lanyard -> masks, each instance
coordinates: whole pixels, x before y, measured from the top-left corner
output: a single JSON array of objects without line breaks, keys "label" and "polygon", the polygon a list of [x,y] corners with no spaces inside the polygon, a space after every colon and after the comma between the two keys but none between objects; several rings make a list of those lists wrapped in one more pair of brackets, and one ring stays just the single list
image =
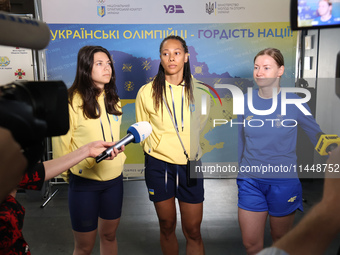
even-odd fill
[{"label": "lanyard", "polygon": [[[103,124],[101,118],[101,116],[99,117],[100,121],[101,128],[102,130],[103,140],[106,141],[105,136],[105,134]],[[109,116],[106,111],[106,114],[110,128],[112,142],[114,141],[113,136],[111,125],[110,118],[109,120]],[[98,112],[99,112],[98,108],[97,111]]]},{"label": "lanyard", "polygon": [[[163,94],[163,101],[169,114],[170,118],[172,122],[176,132],[179,140],[183,149],[185,155],[187,159],[188,160],[189,160],[189,156],[185,148],[181,138],[177,127],[177,123],[175,123],[174,118],[175,120],[177,119],[172,117],[169,107],[165,98]],[[184,88],[183,86],[182,95],[182,111],[183,109],[183,100],[184,92]],[[171,101],[173,101],[173,105],[174,113],[175,114],[174,104],[174,100]],[[198,151],[196,154],[195,160],[196,160],[198,156]],[[183,113],[182,115],[182,124],[183,122]],[[171,94],[172,92],[172,90],[170,85],[169,85],[171,90]],[[172,97],[173,99],[173,95],[172,93]],[[184,128],[182,125],[182,129]]]},{"label": "lanyard", "polygon": [[[174,118],[173,117],[171,113],[167,102],[163,94],[163,101],[169,114],[169,116],[172,122],[175,129],[176,133],[178,137],[182,147],[185,155],[188,160],[189,158],[189,157],[186,151],[178,130],[177,123],[175,123],[174,119],[176,120],[176,118]],[[183,97],[183,93],[184,89],[183,87],[182,95]],[[173,107],[174,105],[174,100],[173,102]],[[183,103],[182,106],[183,108]],[[171,89],[171,86],[170,87]],[[172,93],[172,90],[171,91]],[[173,95],[172,96],[173,98]],[[175,115],[175,112],[174,113]],[[183,116],[182,117],[183,119]],[[182,127],[183,129],[183,126]]]},{"label": "lanyard", "polygon": [[[175,125],[176,130],[179,131],[178,128],[177,120],[176,116],[175,109],[174,97],[172,87],[170,84],[169,86],[171,93],[172,97],[173,113],[174,116],[169,116],[172,117],[174,119]],[[184,86],[182,86],[182,90],[181,107],[181,117],[182,133],[184,129],[183,109],[184,107]]]}]

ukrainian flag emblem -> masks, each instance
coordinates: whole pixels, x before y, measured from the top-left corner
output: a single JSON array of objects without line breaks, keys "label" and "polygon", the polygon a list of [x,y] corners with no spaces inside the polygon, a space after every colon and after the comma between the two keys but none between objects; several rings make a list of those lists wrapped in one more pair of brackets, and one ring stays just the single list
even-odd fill
[{"label": "ukrainian flag emblem", "polygon": [[113,117],[114,121],[118,121],[119,120],[118,117],[119,116],[113,115]]},{"label": "ukrainian flag emblem", "polygon": [[149,193],[150,195],[154,195],[154,189],[149,189]]}]

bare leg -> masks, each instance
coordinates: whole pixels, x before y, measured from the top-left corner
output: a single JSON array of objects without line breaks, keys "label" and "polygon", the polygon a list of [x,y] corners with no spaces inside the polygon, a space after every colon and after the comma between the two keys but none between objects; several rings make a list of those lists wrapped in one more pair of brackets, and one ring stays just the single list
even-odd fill
[{"label": "bare leg", "polygon": [[118,227],[120,220],[120,218],[113,220],[106,220],[99,218],[99,228],[98,228],[100,239],[100,254],[103,255],[117,255],[118,253],[118,248],[116,236],[116,231]]},{"label": "bare leg", "polygon": [[205,254],[204,249],[203,240],[202,240],[200,228],[202,220],[203,214],[203,203],[196,204],[192,204],[179,201],[179,203],[181,214],[182,229],[187,241],[186,252],[187,255],[201,255]]},{"label": "bare leg", "polygon": [[269,216],[271,229],[271,234],[273,241],[274,242],[281,238],[284,235],[290,230],[292,229],[294,221],[295,213],[295,212],[292,213],[286,216],[280,217]]},{"label": "bare leg", "polygon": [[246,249],[247,254],[251,255],[257,253],[263,249],[264,238],[264,234],[266,219],[268,215],[268,211],[260,212],[255,212],[244,210],[240,208],[238,210],[238,217],[242,235],[243,243]]},{"label": "bare leg", "polygon": [[178,244],[176,234],[175,232],[177,220],[176,215],[176,210],[175,199],[174,197],[167,200],[159,202],[154,203],[157,214],[159,220],[160,230],[160,241],[163,254],[167,255],[174,255],[178,254],[178,249],[179,251]]},{"label": "bare leg", "polygon": [[74,238],[75,244],[73,255],[90,255],[94,246],[97,232],[97,230],[94,230],[90,232],[81,232],[73,231]]}]

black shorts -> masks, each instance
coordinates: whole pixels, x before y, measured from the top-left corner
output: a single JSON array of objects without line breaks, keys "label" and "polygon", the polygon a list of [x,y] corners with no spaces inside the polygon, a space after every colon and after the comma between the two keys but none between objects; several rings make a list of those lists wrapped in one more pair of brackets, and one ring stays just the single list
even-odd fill
[{"label": "black shorts", "polygon": [[197,185],[189,187],[187,184],[186,169],[186,165],[180,165],[168,163],[164,161],[155,158],[145,153],[145,178],[150,200],[154,202],[158,202],[166,200],[170,198],[175,197],[179,200],[184,202],[193,204],[200,203],[204,201],[204,195],[203,178],[197,178]]},{"label": "black shorts", "polygon": [[72,229],[78,232],[88,232],[97,229],[98,223],[98,217],[107,220],[114,220],[121,217],[123,194],[123,179],[122,175],[114,179],[107,181],[97,181],[84,178],[72,174],[70,175],[69,196],[69,208],[71,219]]}]

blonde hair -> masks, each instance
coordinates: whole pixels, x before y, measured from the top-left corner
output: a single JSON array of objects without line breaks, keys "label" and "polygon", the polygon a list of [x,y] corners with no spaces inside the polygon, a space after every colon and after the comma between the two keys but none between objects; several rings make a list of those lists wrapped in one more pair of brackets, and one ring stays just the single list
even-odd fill
[{"label": "blonde hair", "polygon": [[261,50],[254,58],[254,63],[258,56],[266,55],[270,56],[274,59],[278,66],[279,67],[284,66],[284,58],[282,54],[279,49],[273,48],[268,48]]}]

